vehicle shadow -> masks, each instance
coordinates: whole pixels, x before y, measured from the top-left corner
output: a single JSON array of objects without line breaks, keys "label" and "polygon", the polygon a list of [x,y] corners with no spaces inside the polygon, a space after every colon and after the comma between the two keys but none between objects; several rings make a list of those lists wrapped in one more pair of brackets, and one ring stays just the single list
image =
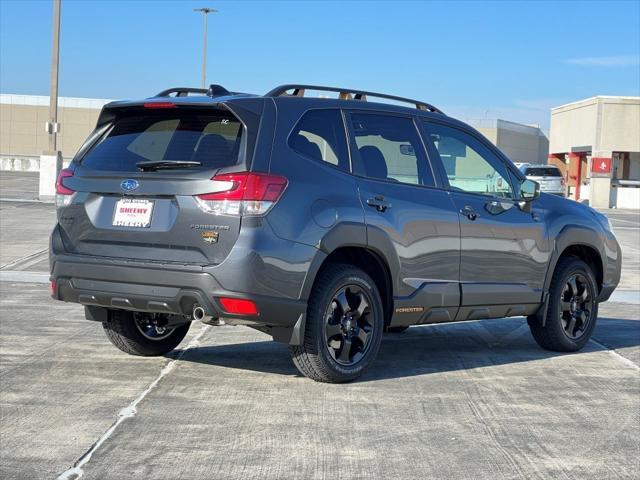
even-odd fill
[{"label": "vehicle shadow", "polygon": [[[525,318],[512,318],[508,319],[433,325],[412,328],[401,334],[385,334],[377,359],[368,372],[356,382],[362,382],[424,375],[547,359],[564,355],[577,355],[602,350],[602,344],[611,349],[640,346],[640,321],[605,318],[600,319],[593,339],[599,343],[589,342],[581,351],[572,354],[552,352],[541,349],[531,337]],[[287,345],[268,340],[255,342],[194,347],[185,352],[180,361],[191,362],[228,368],[291,376],[300,376],[290,359]],[[181,354],[181,349],[171,353],[172,359]]]}]

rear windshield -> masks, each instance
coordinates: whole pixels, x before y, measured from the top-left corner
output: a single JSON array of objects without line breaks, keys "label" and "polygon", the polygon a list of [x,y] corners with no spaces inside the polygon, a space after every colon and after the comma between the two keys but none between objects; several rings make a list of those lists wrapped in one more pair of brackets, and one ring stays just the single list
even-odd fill
[{"label": "rear windshield", "polygon": [[532,176],[546,176],[561,177],[562,175],[558,168],[554,167],[527,167],[526,170],[525,175]]},{"label": "rear windshield", "polygon": [[180,111],[176,109],[164,109],[158,111],[127,115],[116,120],[103,137],[82,159],[81,164],[92,169],[118,171],[138,171],[137,163],[149,161],[197,161],[203,165],[195,168],[221,168],[238,163],[238,155],[243,128],[239,120],[230,113],[225,111],[201,113],[197,111]]}]

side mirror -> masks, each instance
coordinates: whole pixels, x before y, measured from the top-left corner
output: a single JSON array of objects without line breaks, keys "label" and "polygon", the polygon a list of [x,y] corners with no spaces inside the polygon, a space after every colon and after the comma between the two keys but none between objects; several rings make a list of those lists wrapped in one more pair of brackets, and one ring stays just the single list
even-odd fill
[{"label": "side mirror", "polygon": [[540,187],[539,183],[529,179],[525,179],[521,185],[520,191],[521,201],[526,202],[530,202],[540,197]]}]

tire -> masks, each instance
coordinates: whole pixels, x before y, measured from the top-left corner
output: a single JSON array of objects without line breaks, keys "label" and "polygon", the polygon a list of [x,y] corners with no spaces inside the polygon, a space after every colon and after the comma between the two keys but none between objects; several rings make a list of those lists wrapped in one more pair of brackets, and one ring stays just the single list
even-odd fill
[{"label": "tire", "polygon": [[318,382],[339,383],[348,382],[360,376],[370,367],[379,350],[384,326],[383,308],[381,298],[377,288],[371,278],[363,271],[350,265],[336,264],[329,266],[321,272],[309,299],[303,344],[299,346],[289,346],[293,362],[302,374]]},{"label": "tire", "polygon": [[131,355],[142,356],[160,356],[170,352],[176,348],[185,337],[190,327],[191,322],[173,328],[161,333],[155,330],[157,338],[150,338],[154,328],[150,328],[145,332],[141,318],[137,318],[138,314],[131,312],[116,310],[111,310],[107,321],[102,323],[105,334],[112,344],[122,351]]},{"label": "tire", "polygon": [[408,326],[398,326],[394,327],[387,327],[385,331],[388,333],[399,334],[404,332],[410,327]]},{"label": "tire", "polygon": [[[572,352],[580,350],[589,340],[596,324],[598,312],[598,304],[597,300],[598,290],[596,280],[589,266],[581,260],[575,257],[560,258],[553,275],[550,286],[546,320],[544,327],[536,317],[528,317],[528,323],[532,334],[538,345],[547,350],[559,352]],[[571,278],[575,280],[572,287]]]}]

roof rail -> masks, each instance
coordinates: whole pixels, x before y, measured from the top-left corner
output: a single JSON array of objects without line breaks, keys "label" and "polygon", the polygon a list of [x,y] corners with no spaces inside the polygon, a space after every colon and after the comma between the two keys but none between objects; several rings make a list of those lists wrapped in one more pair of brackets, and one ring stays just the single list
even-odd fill
[{"label": "roof rail", "polygon": [[[304,97],[305,90],[326,91],[338,93],[341,100],[350,100],[367,101],[368,96],[386,99],[406,103],[413,104],[419,110],[428,111],[445,115],[441,110],[434,106],[425,102],[396,96],[366,91],[326,86],[310,85],[287,84],[276,87],[264,95],[270,97],[291,96]],[[293,90],[292,95],[286,92]]]},{"label": "roof rail", "polygon": [[206,94],[207,96],[214,97],[228,95],[233,94],[220,85],[215,84],[211,84],[208,89],[195,88],[185,87],[177,87],[164,90],[156,95],[154,97],[170,97],[173,93],[177,97],[186,97],[189,93]]}]

